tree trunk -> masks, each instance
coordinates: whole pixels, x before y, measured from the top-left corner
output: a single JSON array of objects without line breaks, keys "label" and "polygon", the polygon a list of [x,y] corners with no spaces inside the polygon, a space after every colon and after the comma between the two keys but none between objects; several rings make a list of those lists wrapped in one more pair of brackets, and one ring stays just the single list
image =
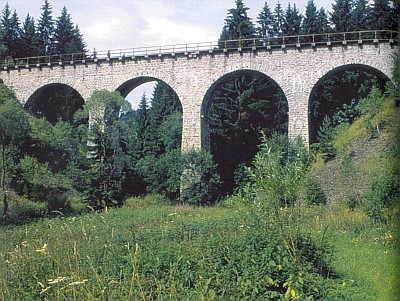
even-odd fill
[{"label": "tree trunk", "polygon": [[8,205],[6,192],[5,185],[5,147],[6,146],[2,145],[1,154],[2,161],[2,165],[1,180],[0,180],[2,192],[3,192],[3,217],[6,217],[8,214]]}]

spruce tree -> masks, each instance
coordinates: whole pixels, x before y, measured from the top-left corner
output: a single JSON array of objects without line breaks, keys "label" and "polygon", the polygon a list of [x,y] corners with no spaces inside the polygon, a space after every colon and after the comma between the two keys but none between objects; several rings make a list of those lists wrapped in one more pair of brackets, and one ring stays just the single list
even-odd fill
[{"label": "spruce tree", "polygon": [[333,25],[336,32],[345,32],[352,31],[354,28],[352,22],[353,4],[353,0],[336,0],[334,4],[332,4],[332,11],[330,14],[330,19]]},{"label": "spruce tree", "polygon": [[273,36],[273,29],[274,17],[268,5],[267,1],[266,1],[260,13],[259,14],[256,22],[258,25],[257,29],[257,33],[261,38],[265,38]]},{"label": "spruce tree", "polygon": [[38,29],[37,27],[39,46],[39,50],[41,55],[49,55],[53,54],[55,49],[54,40],[54,21],[52,15],[52,8],[48,0],[45,0],[44,4],[42,7],[42,12],[41,17],[38,22]]},{"label": "spruce tree", "polygon": [[56,43],[56,47],[55,52],[61,54],[76,53],[81,52],[85,52],[85,48],[86,46],[84,42],[78,26],[74,26],[70,15],[66,7],[64,6],[61,12],[60,18],[59,16],[56,21],[55,32],[54,38]]},{"label": "spruce tree", "polygon": [[[221,33],[220,40],[231,40],[244,39],[251,38],[255,36],[255,29],[251,19],[247,14],[248,9],[244,4],[242,0],[236,0],[236,7],[228,10],[228,15],[225,20],[225,24]],[[242,46],[246,46],[246,42],[245,45],[241,45]],[[239,47],[240,45],[234,45]]]},{"label": "spruce tree", "polygon": [[389,0],[374,0],[372,15],[372,21],[374,29],[389,30],[397,30],[399,17],[398,10],[396,9],[399,4],[394,4],[396,3],[391,4]]},{"label": "spruce tree", "polygon": [[54,33],[54,39],[56,43],[55,53],[61,54],[65,54],[70,53],[75,51],[72,49],[71,44],[74,34],[74,27],[72,22],[71,17],[66,7],[64,6],[61,12],[61,16],[57,18]]},{"label": "spruce tree", "polygon": [[307,2],[305,14],[302,25],[302,30],[303,34],[314,34],[319,33],[319,29],[318,18],[317,8],[313,0],[310,0]]},{"label": "spruce tree", "polygon": [[182,108],[179,99],[177,95],[165,82],[159,81],[156,86],[153,93],[151,105],[151,108],[149,112],[149,130],[148,139],[152,139],[151,145],[153,149],[155,155],[161,155],[166,149],[165,145],[161,138],[163,135],[161,131],[162,126],[168,118],[168,117],[177,112],[182,113]]},{"label": "spruce tree", "polygon": [[21,57],[28,57],[35,56],[39,55],[39,48],[37,36],[35,30],[35,23],[33,18],[28,14],[25,19],[23,23],[21,38]]},{"label": "spruce tree", "polygon": [[137,144],[138,154],[139,158],[143,158],[151,153],[152,149],[149,145],[149,142],[151,142],[149,135],[149,126],[150,122],[149,113],[149,109],[148,100],[145,92],[142,96],[137,112],[138,124],[138,131]]},{"label": "spruce tree", "polygon": [[372,15],[372,10],[370,6],[368,4],[368,0],[357,0],[355,3],[353,12],[352,13],[352,28],[357,31],[362,30],[364,30],[373,29],[372,22],[371,23]]},{"label": "spruce tree", "polygon": [[283,34],[284,16],[284,12],[282,7],[279,1],[278,1],[275,7],[273,15],[274,15],[274,19],[273,30],[274,36],[280,36]]},{"label": "spruce tree", "polygon": [[22,31],[20,27],[20,21],[16,11],[14,9],[14,13],[11,16],[10,21],[11,31],[11,35],[10,44],[8,45],[9,55],[14,58],[21,57],[21,39]]},{"label": "spruce tree", "polygon": [[79,25],[76,25],[73,31],[73,35],[71,43],[70,42],[72,51],[77,52],[84,52],[88,51],[86,49],[87,46],[85,42],[84,43],[83,35],[82,35],[78,26]]},{"label": "spruce tree", "polygon": [[302,18],[302,16],[294,3],[293,8],[291,7],[290,2],[285,12],[285,16],[283,26],[283,34],[286,35],[296,35],[300,34],[300,29]]},{"label": "spruce tree", "polygon": [[10,52],[9,46],[12,42],[11,43],[12,38],[11,21],[11,11],[8,3],[7,2],[4,8],[3,8],[1,20],[2,34],[3,32],[2,38],[2,42],[5,47],[5,52],[4,56],[8,56]]},{"label": "spruce tree", "polygon": [[328,33],[331,29],[329,25],[328,15],[325,10],[324,8],[320,8],[317,13],[317,32],[320,33]]}]

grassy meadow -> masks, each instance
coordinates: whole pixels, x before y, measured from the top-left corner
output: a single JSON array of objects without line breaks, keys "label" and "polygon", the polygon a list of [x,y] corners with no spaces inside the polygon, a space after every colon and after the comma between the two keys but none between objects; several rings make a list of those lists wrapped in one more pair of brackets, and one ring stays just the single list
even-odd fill
[{"label": "grassy meadow", "polygon": [[[282,288],[286,294],[275,297],[259,294],[258,287],[273,287],[273,280],[262,273],[265,263],[271,258],[262,258],[269,246],[258,241],[256,237],[267,238],[259,225],[254,225],[241,208],[236,206],[217,206],[208,208],[168,205],[157,196],[141,199],[130,199],[122,208],[106,210],[81,216],[40,220],[27,225],[2,228],[0,235],[0,300],[236,300],[313,300],[312,294],[307,296],[287,291],[287,286]],[[315,239],[323,239],[330,247],[329,251],[332,255],[330,274],[321,280],[315,280],[315,290],[326,289],[326,292],[317,292],[325,300],[400,300],[398,259],[399,247],[397,243],[398,220],[394,219],[387,227],[376,229],[361,210],[352,211],[340,206],[316,206],[300,208],[282,214],[296,215],[297,225]],[[283,259],[280,268],[277,261],[277,268],[286,269]]]}]

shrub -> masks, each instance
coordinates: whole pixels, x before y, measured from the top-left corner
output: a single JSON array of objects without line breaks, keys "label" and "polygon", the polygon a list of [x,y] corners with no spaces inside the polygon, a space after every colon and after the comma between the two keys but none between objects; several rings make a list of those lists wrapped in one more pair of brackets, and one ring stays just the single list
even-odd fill
[{"label": "shrub", "polygon": [[327,202],[327,198],[324,191],[321,186],[320,182],[314,177],[310,176],[309,176],[307,177],[306,177],[303,183],[303,194],[307,204],[309,205],[313,205],[326,204]]},{"label": "shrub", "polygon": [[253,203],[263,211],[277,210],[283,206],[287,206],[294,203],[300,193],[301,181],[308,169],[311,162],[311,157],[299,138],[291,142],[286,136],[280,135],[274,135],[270,138],[263,136],[260,150],[256,155],[253,161],[253,166],[247,169],[251,180],[247,187],[244,194],[254,198]]},{"label": "shrub", "polygon": [[9,211],[9,222],[15,224],[19,224],[27,222],[30,220],[38,218],[45,217],[47,213],[47,204],[42,202],[34,202],[27,199],[23,197],[16,197],[10,202]]},{"label": "shrub", "polygon": [[217,188],[220,183],[220,178],[216,170],[216,166],[210,153],[201,149],[200,151],[193,151],[183,154],[183,172],[181,178],[181,200],[185,203],[196,205],[204,205],[212,202]]},{"label": "shrub", "polygon": [[399,192],[397,186],[395,174],[387,170],[386,171],[382,171],[371,178],[371,181],[367,190],[364,196],[363,203],[364,209],[368,216],[373,219],[374,223],[378,224],[386,222],[386,219],[384,214],[384,210],[389,204],[391,199],[395,194]]}]

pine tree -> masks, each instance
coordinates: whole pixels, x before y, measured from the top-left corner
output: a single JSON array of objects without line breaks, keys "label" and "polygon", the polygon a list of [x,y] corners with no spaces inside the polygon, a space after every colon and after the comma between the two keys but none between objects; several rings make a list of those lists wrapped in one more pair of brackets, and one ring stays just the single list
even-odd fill
[{"label": "pine tree", "polygon": [[21,57],[30,57],[39,55],[39,48],[37,36],[35,30],[35,23],[33,18],[28,14],[25,19],[23,24],[21,38]]},{"label": "pine tree", "polygon": [[371,21],[372,17],[372,10],[368,4],[368,0],[357,0],[355,3],[354,9],[352,13],[352,28],[357,31],[362,30],[364,30],[373,29]]},{"label": "pine tree", "polygon": [[81,52],[85,52],[85,44],[81,33],[78,26],[74,26],[70,15],[66,7],[64,6],[61,12],[60,18],[59,16],[56,21],[55,32],[54,38],[56,43],[56,47],[55,52],[61,54],[76,53]]},{"label": "pine tree", "polygon": [[352,22],[353,4],[353,0],[336,0],[334,4],[332,6],[332,11],[330,14],[330,18],[336,32],[347,32],[353,30]]},{"label": "pine tree", "polygon": [[260,25],[256,29],[259,36],[259,37],[264,38],[273,36],[273,29],[274,17],[268,5],[267,0],[258,16],[256,23]]},{"label": "pine tree", "polygon": [[283,34],[286,35],[296,35],[300,33],[300,29],[302,18],[301,13],[300,15],[299,11],[294,3],[293,8],[291,7],[290,2],[285,12],[285,16],[283,26]]},{"label": "pine tree", "polygon": [[155,156],[164,153],[165,149],[165,145],[162,141],[161,136],[164,134],[160,132],[162,126],[168,118],[170,116],[174,113],[178,112],[182,113],[182,108],[179,99],[177,95],[166,83],[159,81],[156,86],[153,93],[151,105],[151,108],[149,112],[149,130],[148,139],[152,140],[151,144],[153,148]]},{"label": "pine tree", "polygon": [[10,19],[11,33],[11,38],[10,43],[8,46],[9,51],[9,55],[14,58],[21,57],[21,39],[22,31],[20,27],[20,21],[16,11],[14,9],[14,12],[11,17]]},{"label": "pine tree", "polygon": [[325,10],[324,8],[320,8],[317,13],[317,32],[320,33],[328,33],[331,29],[329,25],[328,15]]},{"label": "pine tree", "polygon": [[372,17],[373,29],[390,30],[397,30],[399,17],[398,10],[396,9],[398,4],[391,5],[389,0],[375,0],[373,6]]},{"label": "pine tree", "polygon": [[49,0],[45,0],[44,4],[42,7],[42,12],[41,17],[38,22],[38,29],[37,27],[39,46],[39,50],[41,55],[49,55],[53,54],[55,49],[54,40],[54,21],[52,15],[52,8],[48,1]]},{"label": "pine tree", "polygon": [[[247,12],[250,8],[245,7],[242,0],[236,0],[236,8],[230,9],[228,11],[228,15],[225,20],[225,24],[221,33],[220,40],[231,40],[244,39],[251,38],[255,36],[255,30],[254,26],[250,17],[248,17]],[[247,43],[243,44],[241,46],[246,46]],[[233,45],[229,45],[233,47]],[[220,46],[224,47],[223,45]],[[241,45],[234,45],[237,46]]]},{"label": "pine tree", "polygon": [[12,38],[11,21],[11,11],[8,3],[6,3],[2,13],[1,22],[2,32],[3,30],[2,42],[5,47],[5,52],[4,56],[8,56],[10,52],[9,47],[9,46],[12,42],[11,43]]},{"label": "pine tree", "polygon": [[149,111],[148,100],[145,92],[142,96],[137,112],[138,124],[138,135],[137,140],[138,148],[137,146],[139,158],[143,158],[151,153],[153,148],[148,145],[152,142],[149,136],[150,132],[149,129],[150,120],[149,115]]},{"label": "pine tree", "polygon": [[74,52],[74,49],[71,49],[71,43],[73,39],[74,33],[74,27],[72,22],[71,17],[66,7],[64,6],[61,12],[61,16],[57,18],[54,33],[54,39],[56,43],[55,53],[61,54],[65,54],[69,53]]},{"label": "pine tree", "polygon": [[84,43],[83,35],[82,35],[78,26],[79,25],[76,25],[73,31],[73,37],[71,43],[71,47],[72,51],[77,52],[84,52],[88,51],[86,49],[87,46],[85,42]]},{"label": "pine tree", "polygon": [[306,6],[306,10],[302,25],[302,30],[303,34],[314,34],[319,33],[318,19],[317,8],[313,0],[309,0]]},{"label": "pine tree", "polygon": [[274,36],[280,36],[283,34],[284,16],[284,12],[281,5],[279,1],[278,1],[274,10],[274,21],[273,30]]}]

